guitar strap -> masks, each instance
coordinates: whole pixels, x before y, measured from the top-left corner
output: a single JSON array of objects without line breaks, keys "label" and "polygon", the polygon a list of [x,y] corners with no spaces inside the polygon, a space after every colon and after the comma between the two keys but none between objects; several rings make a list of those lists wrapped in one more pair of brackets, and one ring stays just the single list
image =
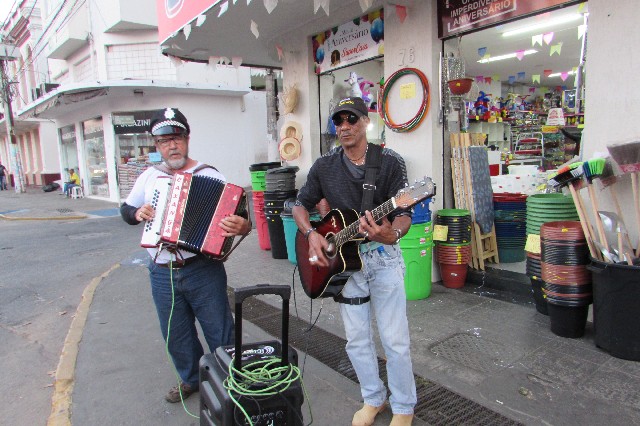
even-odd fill
[{"label": "guitar strap", "polygon": [[[376,189],[375,182],[378,171],[381,165],[381,155],[382,147],[376,144],[369,144],[368,147],[365,162],[365,176],[363,186],[363,196],[360,214],[363,215],[366,210],[372,210],[374,206],[373,204],[375,189]],[[370,296],[362,297],[347,298],[338,293],[333,296],[334,302],[351,305],[361,305],[370,301]],[[345,286],[343,282],[342,287]]]},{"label": "guitar strap", "polygon": [[378,171],[381,165],[381,155],[382,147],[379,145],[369,143],[365,161],[365,176],[363,186],[363,196],[360,214],[363,215],[366,210],[372,210],[373,208],[374,193],[376,188],[375,183]]}]

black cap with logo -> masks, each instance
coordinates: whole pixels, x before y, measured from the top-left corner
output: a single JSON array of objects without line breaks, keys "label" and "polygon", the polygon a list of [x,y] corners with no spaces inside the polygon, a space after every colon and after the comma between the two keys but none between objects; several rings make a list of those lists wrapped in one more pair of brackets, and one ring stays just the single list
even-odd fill
[{"label": "black cap with logo", "polygon": [[150,123],[150,132],[152,136],[178,134],[184,134],[188,135],[190,132],[190,128],[186,118],[177,108],[167,108],[162,110],[158,110],[154,115]]},{"label": "black cap with logo", "polygon": [[351,112],[355,114],[359,117],[366,116],[368,115],[368,109],[362,98],[358,97],[349,97],[341,100],[339,102],[335,108],[333,113],[332,118],[340,113],[345,112]]}]

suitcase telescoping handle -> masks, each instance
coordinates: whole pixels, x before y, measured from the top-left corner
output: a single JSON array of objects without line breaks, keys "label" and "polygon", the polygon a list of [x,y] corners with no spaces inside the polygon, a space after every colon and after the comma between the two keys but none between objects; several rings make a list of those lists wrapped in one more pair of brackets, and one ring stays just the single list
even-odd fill
[{"label": "suitcase telescoping handle", "polygon": [[259,284],[251,287],[239,288],[234,290],[235,302],[235,312],[236,316],[235,323],[235,351],[234,366],[237,371],[241,370],[242,366],[242,305],[245,299],[251,296],[271,294],[282,296],[282,319],[281,342],[282,349],[281,352],[281,366],[288,366],[288,337],[289,315],[289,304],[291,289],[288,285],[281,285]]}]

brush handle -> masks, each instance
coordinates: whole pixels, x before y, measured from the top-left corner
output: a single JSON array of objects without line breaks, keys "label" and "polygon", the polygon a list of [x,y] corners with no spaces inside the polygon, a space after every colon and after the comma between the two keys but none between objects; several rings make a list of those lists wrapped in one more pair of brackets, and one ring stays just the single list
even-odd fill
[{"label": "brush handle", "polygon": [[602,260],[602,256],[599,252],[594,246],[592,236],[589,229],[588,222],[586,221],[582,203],[580,198],[574,186],[570,183],[568,186],[578,213],[582,229],[584,234],[591,254],[594,259]]},{"label": "brush handle", "polygon": [[591,204],[593,211],[594,216],[600,242],[604,246],[608,248],[609,246],[606,237],[603,224],[601,219],[598,213],[599,208],[594,188],[592,184],[588,182],[588,190]]},{"label": "brush handle", "polygon": [[[619,220],[621,220],[624,224],[624,221],[621,207],[620,206],[617,195],[617,192],[614,187],[615,183],[607,187],[610,189],[610,194],[616,210]],[[629,236],[628,233],[625,233],[625,238],[628,245],[628,247],[633,247]]]},{"label": "brush handle", "polygon": [[[636,214],[637,228],[638,233],[640,234],[640,199],[639,201],[640,196],[638,193],[638,172],[631,173],[632,185],[632,189],[634,200],[634,206]],[[635,256],[638,257],[640,256],[640,242],[636,248]]]}]

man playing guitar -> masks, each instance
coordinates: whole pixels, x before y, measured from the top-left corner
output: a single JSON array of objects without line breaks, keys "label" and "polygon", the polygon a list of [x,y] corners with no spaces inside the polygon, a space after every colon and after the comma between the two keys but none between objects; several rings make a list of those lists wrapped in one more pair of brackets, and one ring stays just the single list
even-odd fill
[{"label": "man playing guitar", "polygon": [[[410,341],[406,310],[406,299],[404,287],[404,262],[397,242],[411,227],[411,210],[394,210],[376,224],[370,210],[393,196],[407,184],[405,161],[395,151],[385,148],[381,152],[373,196],[373,205],[366,207],[365,215],[359,218],[358,230],[363,242],[359,247],[362,269],[353,273],[346,282],[338,299],[347,339],[346,349],[359,381],[365,406],[354,414],[352,425],[371,425],[379,412],[386,408],[387,390],[379,376],[376,350],[373,339],[372,322],[374,314],[387,361],[388,384],[390,392],[389,402],[393,412],[392,426],[410,425],[417,399],[410,354]],[[332,118],[341,144],[317,160],[310,169],[306,184],[300,189],[293,215],[299,230],[308,241],[308,257],[310,265],[318,270],[328,267],[333,256],[340,255],[320,231],[312,227],[308,212],[324,197],[333,209],[360,211],[363,199],[367,153],[374,146],[366,140],[366,130],[369,123],[368,110],[362,98],[350,97],[340,101],[334,111]]]}]

